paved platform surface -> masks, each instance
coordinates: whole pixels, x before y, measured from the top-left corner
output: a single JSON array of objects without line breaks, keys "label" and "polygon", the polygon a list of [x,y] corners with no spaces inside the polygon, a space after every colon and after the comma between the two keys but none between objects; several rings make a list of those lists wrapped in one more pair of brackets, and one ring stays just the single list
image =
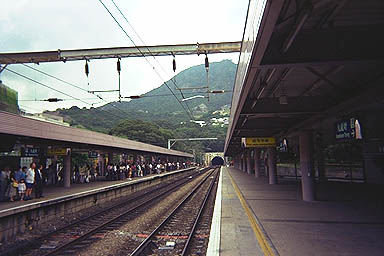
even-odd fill
[{"label": "paved platform surface", "polygon": [[[139,180],[143,180],[154,177],[160,174],[151,174],[144,177],[134,177],[131,181],[127,179],[114,181],[94,181],[89,183],[75,184],[71,184],[71,188],[65,188],[61,185],[53,185],[46,187],[44,187],[43,192],[44,197],[42,198],[35,199],[24,201],[4,202],[0,202],[0,212],[13,208],[18,207],[25,207],[32,204],[39,203],[59,198],[78,194],[88,192],[92,190],[96,190],[118,185],[130,184],[138,182]],[[32,192],[32,197],[34,198],[34,192]],[[173,172],[181,171],[182,170],[177,170]],[[163,175],[167,173],[163,173],[159,175]]]},{"label": "paved platform surface", "polygon": [[222,206],[221,213],[221,228],[220,251],[220,255],[226,256],[247,255],[264,255],[248,219],[245,209],[243,208],[229,177],[227,170],[222,167],[222,174],[221,179],[222,179],[221,202]]},{"label": "paved platform surface", "polygon": [[252,230],[252,224],[244,214],[244,208],[239,202],[238,196],[234,191],[234,187],[230,180],[230,176],[252,212],[272,244],[276,250],[273,254],[288,255],[384,255],[384,207],[382,194],[363,184],[329,184],[317,186],[319,201],[313,202],[305,202],[301,200],[300,182],[293,180],[285,180],[279,179],[279,185],[269,185],[265,177],[257,178],[232,167],[223,167],[221,233],[220,255],[269,255],[260,251],[260,240],[255,239],[256,234]]}]

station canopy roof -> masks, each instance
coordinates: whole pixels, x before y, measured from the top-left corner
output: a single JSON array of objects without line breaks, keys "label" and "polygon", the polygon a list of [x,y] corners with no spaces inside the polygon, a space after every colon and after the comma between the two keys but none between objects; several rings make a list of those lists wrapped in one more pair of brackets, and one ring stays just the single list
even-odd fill
[{"label": "station canopy roof", "polygon": [[328,0],[263,0],[251,0],[244,32],[232,101],[230,120],[225,146],[225,154],[230,156],[239,153],[242,137],[259,137],[270,136],[279,137],[293,135],[302,129],[313,127],[318,121],[334,116],[342,116],[357,110],[374,106],[383,107],[384,85],[384,46],[384,0],[342,0],[338,1]]},{"label": "station canopy roof", "polygon": [[[104,152],[112,151],[125,152],[132,152],[154,154],[192,158],[194,155],[187,153],[168,149],[161,147],[139,142],[105,134],[77,128],[63,126],[42,121],[32,119],[15,114],[0,111],[0,138],[7,140],[11,137],[21,141],[53,146],[70,147],[82,148],[90,150],[100,150]],[[5,143],[3,140],[1,143]]]}]

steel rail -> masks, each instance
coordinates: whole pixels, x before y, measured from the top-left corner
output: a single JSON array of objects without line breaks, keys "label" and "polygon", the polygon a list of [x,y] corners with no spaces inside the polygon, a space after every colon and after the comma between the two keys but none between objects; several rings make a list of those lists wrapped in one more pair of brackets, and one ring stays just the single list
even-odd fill
[{"label": "steel rail", "polygon": [[[133,202],[142,195],[140,190],[137,195],[129,199],[117,204],[108,207],[94,214],[81,218],[76,221],[62,227],[30,241],[16,248],[13,248],[2,253],[1,255],[13,255],[17,254],[22,250],[26,248],[30,248],[41,244],[41,242],[50,237],[54,235],[62,232],[79,224],[89,220],[96,217],[100,216],[112,210]],[[164,184],[160,186],[150,190],[144,194],[146,195],[151,194],[167,187],[170,184]],[[175,188],[184,184],[189,180],[188,176],[190,176],[189,172],[197,170],[195,169],[188,170],[184,177],[183,176],[180,180],[186,179],[175,187]],[[200,172],[205,171],[204,169],[201,169]]]},{"label": "steel rail", "polygon": [[77,238],[54,249],[54,250],[47,253],[42,256],[47,256],[56,255],[60,253],[62,250],[68,249],[67,248],[84,240],[95,233],[99,230],[129,214],[143,206],[167,194],[171,191],[178,188],[191,180],[187,178],[184,182],[182,182],[171,188],[153,197],[152,197],[137,205],[128,209],[128,210],[97,226],[82,235]]},{"label": "steel rail", "polygon": [[210,196],[215,183],[217,181],[218,175],[221,172],[219,171],[216,175],[212,183],[211,183],[207,193],[206,194],[204,198],[204,200],[201,205],[199,211],[192,228],[187,240],[185,244],[182,252],[181,255],[182,256],[186,255],[188,249],[191,241],[195,233],[196,229],[197,226],[201,218],[203,210],[205,209],[209,196]]},{"label": "steel rail", "polygon": [[155,235],[173,216],[178,210],[182,208],[182,207],[196,192],[205,182],[215,170],[214,168],[213,171],[208,175],[197,185],[195,187],[175,208],[148,236],[130,255],[133,256],[139,256],[147,247],[148,246]]}]

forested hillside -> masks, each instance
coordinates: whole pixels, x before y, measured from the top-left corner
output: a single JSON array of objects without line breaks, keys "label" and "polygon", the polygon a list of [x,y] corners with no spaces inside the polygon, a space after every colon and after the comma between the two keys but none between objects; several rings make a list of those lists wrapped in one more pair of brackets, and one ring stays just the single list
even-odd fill
[{"label": "forested hillside", "polygon": [[[228,116],[237,65],[229,60],[219,62],[210,64],[208,85],[210,90],[226,90],[230,93],[216,94],[211,94],[209,101],[205,98],[200,98],[187,101],[188,106],[183,103],[185,107],[191,109],[194,120],[206,121],[207,125],[203,127],[191,122],[190,118],[171,93],[165,84],[145,94],[140,98],[125,102],[113,102],[98,108],[82,109],[75,107],[68,109],[57,109],[54,113],[60,115],[73,126],[79,127],[106,133],[165,147],[169,138],[202,137],[218,137],[219,141],[193,142],[186,143],[178,142],[173,148],[192,152],[192,148],[198,151],[222,151],[227,126],[210,124],[211,118],[222,118]],[[166,82],[171,89],[181,101],[182,97],[180,91],[176,89],[175,83],[180,88],[194,88],[207,86],[207,77],[204,65],[199,65],[187,69],[176,75],[172,80]],[[184,96],[188,97],[196,95],[206,95],[207,89],[195,89],[193,90],[183,90]]]}]

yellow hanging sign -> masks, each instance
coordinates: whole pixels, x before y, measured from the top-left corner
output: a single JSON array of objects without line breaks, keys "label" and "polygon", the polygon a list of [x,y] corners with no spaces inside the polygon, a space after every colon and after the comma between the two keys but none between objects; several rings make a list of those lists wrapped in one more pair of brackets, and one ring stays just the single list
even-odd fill
[{"label": "yellow hanging sign", "polygon": [[252,138],[242,138],[242,147],[248,148],[251,147],[269,147],[276,146],[276,141],[274,137],[254,137]]},{"label": "yellow hanging sign", "polygon": [[47,154],[52,156],[53,155],[63,156],[67,155],[67,148],[51,148],[47,150]]}]

